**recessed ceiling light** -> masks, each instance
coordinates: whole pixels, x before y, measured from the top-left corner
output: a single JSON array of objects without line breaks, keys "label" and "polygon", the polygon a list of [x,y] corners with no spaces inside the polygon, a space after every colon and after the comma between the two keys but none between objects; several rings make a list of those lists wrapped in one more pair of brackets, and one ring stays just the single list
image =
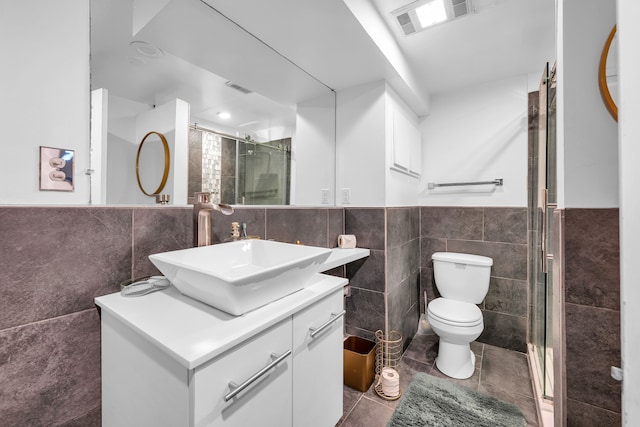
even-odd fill
[{"label": "recessed ceiling light", "polygon": [[229,119],[231,117],[230,113],[226,112],[218,112],[217,115],[220,119]]},{"label": "recessed ceiling light", "polygon": [[161,49],[147,42],[143,41],[133,41],[129,43],[131,47],[135,48],[138,53],[147,57],[156,58],[160,57],[164,55],[164,51]]},{"label": "recessed ceiling light", "polygon": [[418,0],[392,12],[402,31],[405,36],[418,32],[431,27],[435,25],[450,21],[469,14],[475,12],[472,5],[472,0]]}]

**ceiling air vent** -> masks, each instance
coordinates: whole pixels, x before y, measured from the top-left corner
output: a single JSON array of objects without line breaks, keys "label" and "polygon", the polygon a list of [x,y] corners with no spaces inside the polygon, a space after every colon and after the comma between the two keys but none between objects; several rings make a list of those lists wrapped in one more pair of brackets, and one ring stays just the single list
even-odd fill
[{"label": "ceiling air vent", "polygon": [[394,11],[392,13],[399,25],[401,30],[405,36],[421,31],[432,26],[447,22],[469,14],[475,11],[472,6],[472,0],[418,0]]},{"label": "ceiling air vent", "polygon": [[396,16],[396,18],[405,36],[413,33],[415,32],[415,28],[413,24],[409,15],[410,14],[406,12]]},{"label": "ceiling air vent", "polygon": [[465,15],[469,13],[470,10],[469,5],[467,0],[451,0],[452,4],[453,12],[454,19]]},{"label": "ceiling air vent", "polygon": [[231,81],[227,81],[225,84],[229,87],[239,91],[245,94],[253,93],[252,92],[252,91],[236,84]]}]

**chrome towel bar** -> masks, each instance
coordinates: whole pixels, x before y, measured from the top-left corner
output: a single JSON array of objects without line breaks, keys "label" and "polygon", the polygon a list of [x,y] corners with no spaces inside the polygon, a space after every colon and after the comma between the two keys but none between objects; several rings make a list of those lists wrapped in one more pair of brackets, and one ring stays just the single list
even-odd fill
[{"label": "chrome towel bar", "polygon": [[445,183],[438,183],[428,182],[428,189],[432,190],[437,187],[462,186],[477,185],[489,185],[489,184],[497,186],[503,186],[503,178],[497,178],[491,181],[481,181],[467,182]]}]

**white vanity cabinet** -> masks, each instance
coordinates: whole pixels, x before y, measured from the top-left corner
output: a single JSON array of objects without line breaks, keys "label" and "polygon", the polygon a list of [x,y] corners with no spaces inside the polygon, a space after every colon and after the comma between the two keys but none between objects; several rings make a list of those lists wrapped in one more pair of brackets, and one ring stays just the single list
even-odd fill
[{"label": "white vanity cabinet", "polygon": [[101,307],[102,327],[102,411],[104,427],[139,427],[270,426],[285,427],[290,426],[333,427],[342,415],[342,376],[343,288],[347,279],[318,275],[318,279],[305,289],[241,316],[231,316],[182,295],[174,288],[137,298],[126,298],[116,294],[96,298],[96,304]]},{"label": "white vanity cabinet", "polygon": [[[196,369],[192,379],[189,392],[193,400],[193,422],[189,424],[195,426],[246,426],[257,425],[291,427],[292,395],[292,368],[291,345],[292,322],[289,318],[241,344],[230,351]],[[235,387],[230,388],[230,381],[241,388],[246,383],[247,387],[232,397]],[[276,360],[271,359],[274,354]]]},{"label": "white vanity cabinet", "polygon": [[341,292],[327,297],[293,316],[293,365],[295,374],[293,378],[293,426],[334,426],[342,415],[343,371],[342,359],[343,355],[343,296]]}]

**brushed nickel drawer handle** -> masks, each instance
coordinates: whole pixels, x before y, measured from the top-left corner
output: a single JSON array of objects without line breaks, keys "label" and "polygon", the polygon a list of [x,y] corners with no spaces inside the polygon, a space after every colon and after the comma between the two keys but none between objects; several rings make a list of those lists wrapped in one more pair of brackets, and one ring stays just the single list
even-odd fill
[{"label": "brushed nickel drawer handle", "polygon": [[317,328],[312,328],[314,327],[309,328],[311,338],[315,338],[315,336],[319,334],[324,330],[330,326],[335,322],[346,314],[346,309],[341,312],[336,314],[337,313],[331,313],[333,317],[332,317],[325,323],[324,324]]},{"label": "brushed nickel drawer handle", "polygon": [[293,352],[289,350],[279,356],[274,353],[271,354],[273,361],[252,376],[241,384],[237,385],[234,381],[230,381],[228,384],[230,391],[224,398],[224,401],[227,402],[232,399],[241,392],[267,373],[292,353]]}]

